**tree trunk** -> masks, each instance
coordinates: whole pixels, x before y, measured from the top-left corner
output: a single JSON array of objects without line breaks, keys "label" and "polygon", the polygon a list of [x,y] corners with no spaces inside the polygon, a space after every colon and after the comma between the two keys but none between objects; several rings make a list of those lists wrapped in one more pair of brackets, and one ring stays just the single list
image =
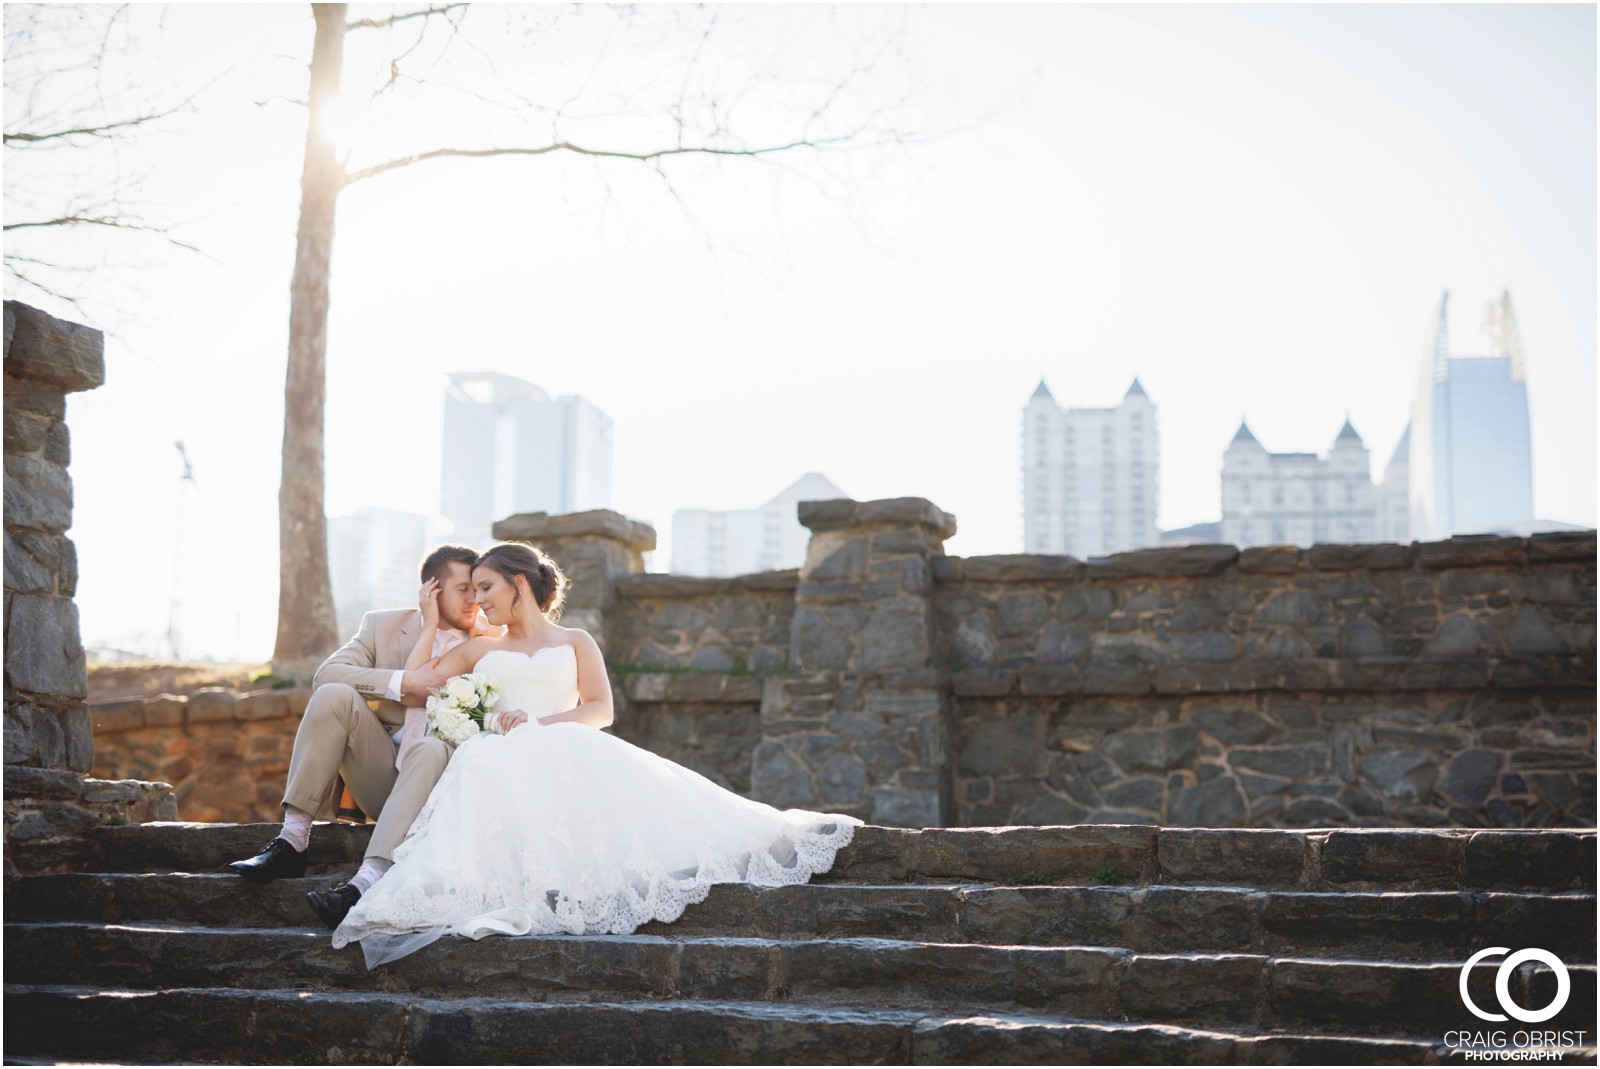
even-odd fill
[{"label": "tree trunk", "polygon": [[346,4],[312,4],[317,29],[310,68],[308,129],[301,182],[302,193],[290,298],[290,317],[279,507],[280,594],[273,666],[279,673],[301,676],[335,649],[339,641],[329,570],[324,495],[324,440],[327,324],[330,301],[330,272],[336,201],[346,177],[323,119],[339,92]]}]

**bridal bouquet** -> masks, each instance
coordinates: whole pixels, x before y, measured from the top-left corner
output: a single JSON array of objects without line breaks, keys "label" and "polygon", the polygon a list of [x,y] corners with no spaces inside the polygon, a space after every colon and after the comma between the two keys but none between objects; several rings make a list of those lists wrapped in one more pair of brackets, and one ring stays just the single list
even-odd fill
[{"label": "bridal bouquet", "polygon": [[457,746],[482,731],[485,716],[493,712],[500,699],[500,686],[487,676],[469,672],[453,678],[441,689],[432,693],[426,703],[428,734]]}]

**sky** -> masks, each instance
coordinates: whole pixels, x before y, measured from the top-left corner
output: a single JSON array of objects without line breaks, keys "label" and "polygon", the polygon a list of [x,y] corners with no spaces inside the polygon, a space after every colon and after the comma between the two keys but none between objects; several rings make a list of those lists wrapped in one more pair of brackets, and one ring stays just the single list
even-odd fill
[{"label": "sky", "polygon": [[[1595,525],[1595,14],[1593,6],[991,6],[720,8],[710,35],[702,11],[646,6],[622,29],[609,9],[534,9],[531,29],[475,4],[453,46],[417,45],[404,63],[460,90],[399,89],[363,111],[370,87],[416,37],[383,30],[350,37],[345,82],[352,168],[436,144],[535,143],[559,104],[561,128],[605,145],[661,140],[674,98],[759,142],[791,130],[853,68],[835,110],[885,105],[904,137],[882,147],[751,161],[681,157],[661,169],[563,156],[427,162],[354,184],[340,196],[328,347],[327,511],[438,509],[444,377],[451,371],[497,370],[594,402],[614,420],[614,507],[657,528],[656,571],[668,568],[673,509],[755,507],[810,470],[857,498],[924,496],[958,517],[953,555],[1021,552],[1020,413],[1041,377],[1064,406],[1113,406],[1136,374],[1157,407],[1161,446],[1159,523],[1169,529],[1218,518],[1221,454],[1243,417],[1268,450],[1326,452],[1347,415],[1368,446],[1378,478],[1407,421],[1431,317],[1448,289],[1456,352],[1473,353],[1487,303],[1509,288],[1526,350],[1538,517]],[[107,330],[107,385],[70,399],[81,622],[86,645],[160,653],[175,600],[188,657],[267,658],[276,624],[276,501],[293,240],[312,21],[305,6],[136,6],[91,80],[50,91],[135,109],[193,96],[181,113],[94,159],[6,155],[6,221],[26,217],[74,182],[90,188],[106,171],[199,254],[121,233],[60,238],[94,270],[51,277],[78,307],[7,280],[7,295]],[[11,85],[22,17],[8,4],[6,131],[27,117]],[[182,484],[177,439],[194,462],[195,484]]]}]

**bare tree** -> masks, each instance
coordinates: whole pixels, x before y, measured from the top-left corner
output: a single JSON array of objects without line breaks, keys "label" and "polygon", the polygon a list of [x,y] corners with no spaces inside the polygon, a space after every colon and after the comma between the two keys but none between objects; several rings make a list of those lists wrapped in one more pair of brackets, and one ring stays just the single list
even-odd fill
[{"label": "bare tree", "polygon": [[310,67],[309,118],[301,181],[301,200],[290,294],[290,316],[279,503],[280,596],[273,664],[277,670],[294,675],[338,645],[336,618],[327,553],[327,526],[324,506],[326,357],[331,263],[337,197],[348,181],[323,117],[338,97],[347,24],[345,4],[314,4],[316,31]]},{"label": "bare tree", "polygon": [[[349,187],[431,161],[470,158],[575,156],[606,166],[648,167],[677,198],[668,166],[682,157],[764,159],[899,143],[910,139],[896,124],[903,119],[906,95],[882,75],[885,57],[905,48],[904,25],[868,38],[847,69],[797,84],[777,75],[771,55],[742,56],[736,78],[724,79],[711,58],[722,14],[716,9],[696,9],[699,26],[664,28],[683,40],[673,63],[639,66],[634,87],[608,100],[592,101],[594,74],[566,59],[577,84],[557,89],[543,74],[546,66],[527,60],[521,72],[498,71],[491,51],[473,44],[461,30],[469,5],[455,3],[394,12],[386,17],[350,19],[346,4],[312,4],[316,33],[310,64],[309,111],[291,298],[280,502],[280,596],[274,667],[285,674],[302,674],[338,643],[328,561],[324,492],[324,412],[331,268],[338,197]],[[450,48],[465,52],[494,89],[452,88],[474,110],[506,116],[530,137],[526,143],[432,145],[356,167],[335,142],[333,115],[349,107],[340,98],[348,36],[385,33],[393,40],[368,104],[398,97],[400,89],[443,84],[434,72]],[[608,9],[598,15],[591,9],[561,9],[567,24],[538,26],[526,39],[561,40],[582,19],[610,18],[624,33],[655,17],[681,23],[683,9]],[[622,132],[605,130],[589,138],[567,134],[570,124],[599,117],[624,119]],[[523,89],[517,74],[533,69],[533,88]],[[735,133],[746,124],[761,127],[752,138]],[[807,18],[843,18],[832,9]],[[617,47],[606,33],[601,48]],[[424,47],[437,27],[433,48]]]}]

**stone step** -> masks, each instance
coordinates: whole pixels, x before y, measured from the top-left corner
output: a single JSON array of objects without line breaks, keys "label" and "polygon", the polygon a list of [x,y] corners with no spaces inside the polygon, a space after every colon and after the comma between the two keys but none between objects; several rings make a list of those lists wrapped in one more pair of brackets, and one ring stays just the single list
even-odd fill
[{"label": "stone step", "polygon": [[[334,951],[326,930],[224,929],[63,922],[5,925],[5,975],[11,982],[141,988],[246,987],[349,991],[404,990],[436,998],[481,992],[540,1001],[659,998],[761,1000],[992,1012],[1042,1013],[1091,1020],[1127,1020],[1252,1030],[1419,1038],[1474,1025],[1458,997],[1459,963],[1405,963],[1231,954],[1141,954],[1115,948],[970,945],[871,939],[793,940],[627,936],[450,938],[370,973],[354,948]],[[1595,1032],[1595,966],[1571,965],[1571,994],[1565,1009],[1540,1028]],[[1510,992],[1519,1005],[1535,1009],[1554,1001],[1555,975],[1545,968],[1513,971]],[[1495,966],[1480,963],[1468,980],[1478,1005],[1495,1006]]]},{"label": "stone step", "polygon": [[[1570,963],[1595,963],[1596,903],[1594,895],[1493,892],[1312,892],[1161,886],[1130,887],[816,884],[767,889],[723,884],[673,924],[650,924],[640,934],[785,938],[874,937],[956,943],[1113,946],[1143,952],[1209,951],[1302,956],[1380,957],[1387,960],[1462,960],[1483,946],[1541,946]],[[109,874],[40,875],[20,880],[4,898],[7,919],[187,924],[239,928],[305,927],[316,924],[303,895],[328,883],[327,877],[252,884],[229,874]]]},{"label": "stone step", "polygon": [[[946,829],[861,828],[828,875],[830,882],[1097,883],[1246,886],[1267,889],[1334,890],[1595,890],[1596,855],[1594,831],[1476,831],[1465,829],[1339,829],[1315,831],[1159,828],[1140,825],[1084,825],[1080,826]],[[172,822],[99,829],[96,834],[102,861],[92,867],[127,872],[211,872],[259,850],[277,831],[277,825],[188,824]],[[370,826],[320,825],[313,836],[310,860],[318,874],[344,873],[358,863],[371,833]]]},{"label": "stone step", "polygon": [[[781,1003],[670,1001],[559,1003],[515,1001],[493,996],[444,1001],[397,993],[334,993],[224,989],[144,991],[5,985],[8,1060],[37,1056],[267,1064],[405,1063],[410,1064],[996,1064],[1035,1065],[1164,1064],[1213,1065],[1355,1064],[1432,1064],[1453,1060],[1438,1040],[1403,1040],[1305,1035],[1252,1035],[1167,1025],[1080,1021],[1009,1015],[961,1016],[930,1010],[894,1010]],[[1594,1049],[1575,1049],[1570,1064],[1593,1064]]]}]

